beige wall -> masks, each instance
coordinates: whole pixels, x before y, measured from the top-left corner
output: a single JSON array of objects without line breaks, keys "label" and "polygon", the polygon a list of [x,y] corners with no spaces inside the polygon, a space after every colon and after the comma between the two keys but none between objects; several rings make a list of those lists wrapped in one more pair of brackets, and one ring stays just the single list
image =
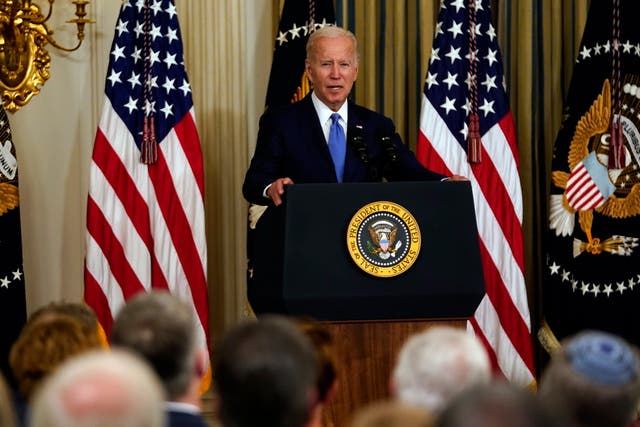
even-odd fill
[{"label": "beige wall", "polygon": [[[275,0],[177,0],[188,73],[193,87],[196,115],[205,161],[207,226],[211,328],[215,341],[226,326],[245,314],[245,229],[246,207],[240,188],[257,132],[257,121],[262,109],[271,59]],[[109,51],[121,2],[117,0],[94,0],[87,10],[96,23],[87,27],[87,39],[81,49],[71,54],[63,54],[51,47],[51,76],[41,91],[26,107],[10,116],[19,163],[23,248],[27,301],[29,312],[50,301],[61,299],[79,301],[82,297],[88,167],[101,105]],[[63,23],[74,14],[70,2],[58,1],[55,5],[52,27],[58,40],[68,46],[73,43],[74,29]]]}]

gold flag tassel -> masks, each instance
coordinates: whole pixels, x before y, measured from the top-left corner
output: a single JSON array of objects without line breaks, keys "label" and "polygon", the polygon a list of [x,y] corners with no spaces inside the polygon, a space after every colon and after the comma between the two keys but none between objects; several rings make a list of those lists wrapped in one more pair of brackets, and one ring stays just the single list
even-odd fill
[{"label": "gold flag tassel", "polygon": [[621,169],[624,167],[626,159],[625,158],[624,137],[621,123],[619,119],[619,115],[615,114],[612,119],[610,130],[610,148],[608,165],[609,169]]},{"label": "gold flag tassel", "polygon": [[141,159],[142,163],[149,164],[154,164],[157,160],[157,142],[155,136],[155,128],[154,117],[152,116],[145,115],[143,125],[143,130],[141,152]]},{"label": "gold flag tassel", "polygon": [[469,90],[470,104],[471,104],[469,113],[467,158],[469,163],[481,163],[481,149],[482,145],[481,140],[478,110],[477,66],[477,61],[476,26],[477,22],[476,11],[476,0],[471,0],[469,6],[469,45],[470,67],[470,80],[471,84]]},{"label": "gold flag tassel", "polygon": [[468,150],[468,159],[469,163],[480,163],[482,159],[481,158],[481,139],[479,127],[479,116],[477,112],[471,114],[469,120]]},{"label": "gold flag tassel", "polygon": [[144,32],[144,75],[143,79],[144,83],[143,97],[144,113],[141,149],[141,162],[145,164],[154,164],[157,160],[157,143],[155,135],[155,124],[153,114],[153,102],[151,70],[150,64],[151,44],[151,27],[150,0],[145,0],[144,5],[144,24],[143,28]]}]

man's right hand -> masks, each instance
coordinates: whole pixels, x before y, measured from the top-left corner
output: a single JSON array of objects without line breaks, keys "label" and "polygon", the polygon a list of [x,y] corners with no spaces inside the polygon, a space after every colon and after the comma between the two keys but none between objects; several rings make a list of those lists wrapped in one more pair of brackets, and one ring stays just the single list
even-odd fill
[{"label": "man's right hand", "polygon": [[280,178],[271,183],[271,184],[267,190],[267,194],[273,202],[276,207],[282,204],[282,199],[281,197],[284,193],[284,189],[285,185],[293,184],[293,181],[288,177]]}]

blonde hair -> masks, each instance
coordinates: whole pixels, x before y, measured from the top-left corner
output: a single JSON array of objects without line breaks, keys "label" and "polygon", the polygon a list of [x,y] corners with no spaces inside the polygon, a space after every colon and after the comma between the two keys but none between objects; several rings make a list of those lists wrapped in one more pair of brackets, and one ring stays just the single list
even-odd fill
[{"label": "blonde hair", "polygon": [[9,392],[6,382],[2,374],[0,372],[0,426],[5,427],[12,427],[16,426],[16,422],[15,411],[13,405],[13,399]]},{"label": "blonde hair", "polygon": [[26,324],[10,351],[9,360],[10,366],[18,385],[20,392],[25,398],[29,398],[42,379],[48,375],[69,357],[97,348],[101,346],[97,334],[90,332],[77,318],[61,314],[55,314],[51,317],[40,317]]},{"label": "blonde hair", "polygon": [[433,425],[433,417],[425,409],[407,405],[399,402],[387,401],[372,403],[356,412],[352,421],[349,427],[428,427]]}]

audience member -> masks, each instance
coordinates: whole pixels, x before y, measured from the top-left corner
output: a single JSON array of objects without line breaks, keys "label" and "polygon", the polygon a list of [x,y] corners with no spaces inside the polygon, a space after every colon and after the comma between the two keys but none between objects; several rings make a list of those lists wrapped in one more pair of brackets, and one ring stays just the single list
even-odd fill
[{"label": "audience member", "polygon": [[486,384],[480,384],[467,389],[451,399],[438,418],[434,426],[439,427],[565,427],[564,418],[558,413],[552,413],[543,407],[538,399],[529,391],[502,381],[497,381]]},{"label": "audience member", "polygon": [[109,351],[97,350],[70,359],[42,383],[42,387],[37,390],[32,401],[30,427],[164,427],[163,391],[155,375],[147,365],[132,354],[116,350]]},{"label": "audience member", "polygon": [[22,397],[28,400],[37,384],[69,357],[100,347],[100,342],[94,330],[89,332],[80,320],[69,315],[61,314],[52,314],[50,315],[38,315],[28,320],[11,349],[9,359],[11,369]]},{"label": "audience member", "polygon": [[329,331],[319,323],[309,318],[297,318],[296,322],[303,332],[309,338],[315,349],[316,353],[318,375],[316,386],[318,394],[318,420],[328,427],[333,425],[330,419],[325,419],[324,406],[328,404],[337,391],[338,387],[337,372],[337,361],[332,337]]},{"label": "audience member", "polygon": [[196,318],[192,308],[176,297],[164,291],[153,291],[148,293],[142,293],[129,300],[117,315],[112,328],[111,343],[113,347],[123,347],[137,353],[150,364],[162,382],[167,398],[166,407],[168,414],[169,427],[185,426],[194,427],[205,427],[206,423],[201,413],[200,396],[200,384],[209,364],[208,353],[199,339]]},{"label": "audience member", "polygon": [[59,302],[52,302],[47,305],[40,308],[31,314],[29,318],[30,324],[42,320],[46,320],[58,315],[68,315],[80,321],[86,331],[87,335],[96,334],[101,344],[104,348],[108,348],[108,342],[104,331],[99,322],[95,312],[90,306],[84,303],[63,301]]},{"label": "audience member", "polygon": [[433,425],[433,420],[431,415],[424,409],[409,405],[396,401],[384,401],[371,404],[360,409],[356,412],[349,427],[429,427]]},{"label": "audience member", "polygon": [[317,385],[319,401],[328,402],[337,389],[337,363],[335,351],[333,345],[333,340],[330,332],[319,323],[313,320],[305,318],[295,319],[301,329],[310,340],[316,350],[318,366],[318,378]]},{"label": "audience member", "polygon": [[464,330],[445,326],[437,326],[411,336],[402,347],[391,378],[391,394],[404,403],[425,408],[435,415],[440,411],[451,398],[472,385],[489,382],[491,375],[490,362],[483,346],[475,336]]},{"label": "audience member", "polygon": [[311,342],[294,323],[284,317],[272,315],[263,315],[258,320],[244,323],[236,326],[224,336],[218,350],[218,359],[215,365],[214,374],[220,404],[219,411],[220,420],[225,427],[305,427],[317,422],[317,397],[316,382],[318,377],[316,356]]},{"label": "audience member", "polygon": [[640,398],[640,361],[637,349],[620,337],[600,331],[584,331],[564,340],[560,350],[553,355],[542,377],[539,392],[540,397],[546,405],[565,408],[574,427],[628,427],[636,417],[636,411]]},{"label": "audience member", "polygon": [[13,405],[13,399],[4,377],[0,372],[0,427],[14,427],[16,424],[16,416],[15,411]]}]

